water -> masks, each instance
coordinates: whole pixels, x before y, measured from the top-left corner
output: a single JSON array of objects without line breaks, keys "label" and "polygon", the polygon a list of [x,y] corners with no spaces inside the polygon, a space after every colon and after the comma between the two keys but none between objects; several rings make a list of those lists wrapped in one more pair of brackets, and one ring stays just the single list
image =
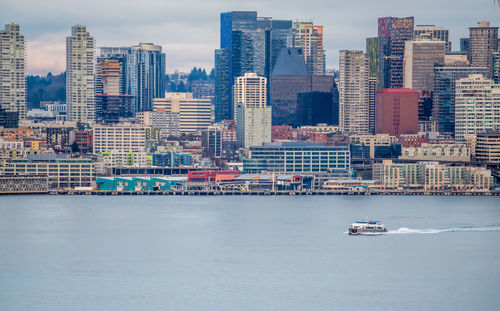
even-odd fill
[{"label": "water", "polygon": [[[362,196],[344,197],[163,197],[12,196],[0,198],[0,310],[353,310],[499,310],[500,299],[500,199],[488,197],[366,197]],[[383,221],[390,232],[379,236],[350,236],[344,233],[352,221],[367,217]]]}]

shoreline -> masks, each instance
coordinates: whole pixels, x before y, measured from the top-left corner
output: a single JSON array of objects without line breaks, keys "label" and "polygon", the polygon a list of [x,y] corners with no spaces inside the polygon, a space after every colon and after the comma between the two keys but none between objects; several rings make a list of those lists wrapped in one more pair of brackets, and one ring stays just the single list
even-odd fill
[{"label": "shoreline", "polygon": [[404,191],[391,190],[383,191],[357,191],[339,190],[335,191],[329,190],[306,190],[302,191],[286,190],[269,191],[265,190],[236,191],[206,190],[185,190],[153,191],[116,191],[94,190],[53,190],[49,191],[16,191],[0,192],[0,196],[7,195],[88,195],[111,196],[138,195],[173,196],[259,196],[306,196],[321,195],[325,196],[352,195],[360,195],[364,196],[379,195],[414,196],[500,196],[500,191],[496,190],[490,191],[450,191],[440,190]]}]

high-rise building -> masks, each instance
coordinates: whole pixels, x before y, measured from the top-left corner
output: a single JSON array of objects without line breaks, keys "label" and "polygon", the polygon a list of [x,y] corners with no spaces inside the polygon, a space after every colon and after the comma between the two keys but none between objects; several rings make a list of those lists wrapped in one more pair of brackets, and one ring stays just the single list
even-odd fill
[{"label": "high-rise building", "polygon": [[341,50],[339,64],[340,68],[339,89],[339,125],[342,132],[360,134],[366,134],[370,133],[370,85],[369,72],[370,72],[368,55],[362,51],[352,50]]},{"label": "high-rise building", "polygon": [[212,122],[212,104],[210,99],[194,99],[192,93],[184,93],[166,92],[162,98],[157,98],[153,99],[153,111],[162,111],[179,114],[180,134],[197,134],[209,127]]},{"label": "high-rise building", "polygon": [[468,54],[470,42],[470,39],[468,38],[460,38],[460,51]]},{"label": "high-rise building", "polygon": [[434,70],[434,80],[432,96],[432,104],[433,108],[432,115],[433,120],[437,121],[438,123],[439,132],[453,136],[455,131],[455,82],[459,79],[464,78],[471,74],[486,74],[487,69],[484,67],[472,67],[460,65],[454,66],[436,66]]},{"label": "high-rise building", "polygon": [[165,90],[166,64],[166,60],[165,53],[162,53],[162,47],[151,43],[141,43],[130,48],[129,60],[127,62],[127,85],[126,94],[130,94],[134,96],[136,112],[143,111],[152,111],[152,98],[160,98],[164,96]]},{"label": "high-rise building", "polygon": [[12,122],[17,123],[17,119],[24,119],[26,115],[26,72],[25,45],[24,36],[20,32],[20,26],[17,24],[6,24],[4,30],[0,30],[0,108],[5,109],[4,118],[12,118]]},{"label": "high-rise building", "polygon": [[379,72],[380,68],[381,56],[380,39],[377,37],[366,38],[366,53],[369,59],[370,71],[369,76],[375,78],[376,85],[375,86],[378,91],[381,87],[379,84]]},{"label": "high-rise building", "polygon": [[72,26],[72,35],[66,38],[66,91],[67,117],[69,121],[90,122],[95,121],[95,72],[96,66],[95,43],[94,39],[87,30],[85,26],[79,25]]},{"label": "high-rise building", "polygon": [[271,22],[270,18],[257,18],[257,12],[253,11],[234,11],[230,12],[221,13],[220,44],[220,49],[216,51],[215,57],[216,79],[215,103],[216,105],[216,120],[219,121],[234,117],[234,109],[231,91],[232,91],[235,78],[243,75],[248,72],[252,72],[256,73],[260,76],[265,76],[269,71],[270,62],[266,60],[270,52],[270,32]]},{"label": "high-rise building", "polygon": [[405,68],[404,87],[419,91],[429,90],[433,90],[434,74],[434,65],[444,65],[445,53],[445,41],[435,40],[431,39],[426,32],[414,40],[408,41],[405,42],[405,50],[404,54],[405,62]]},{"label": "high-rise building", "polygon": [[483,21],[478,23],[478,27],[470,27],[469,49],[468,51],[469,59],[471,66],[484,67],[488,69],[487,77],[491,78],[492,68],[492,54],[498,51],[498,27],[491,27],[489,22]]},{"label": "high-rise building", "polygon": [[418,92],[410,89],[383,89],[380,91],[376,92],[375,121],[375,134],[388,134],[391,136],[399,136],[403,134],[416,134],[418,131]]},{"label": "high-rise building", "polygon": [[500,85],[492,83],[493,81],[480,74],[472,74],[465,78],[460,79],[456,81],[455,118],[455,139],[459,141],[464,141],[466,135],[477,134],[489,130],[500,130]]},{"label": "high-rise building", "polygon": [[309,75],[325,75],[326,63],[325,51],[323,45],[323,26],[315,25],[311,22],[293,22],[293,46],[302,49],[307,68]]},{"label": "high-rise building", "polygon": [[[292,20],[272,20],[271,22],[270,43],[271,41],[270,52],[270,64],[269,69],[271,73],[277,60],[280,53],[282,49],[291,46],[292,42]],[[270,74],[265,77],[269,78]]]},{"label": "high-rise building", "polygon": [[369,133],[372,134],[375,132],[375,94],[377,90],[376,88],[377,86],[377,78],[375,77],[369,77]]},{"label": "high-rise building", "polygon": [[229,63],[229,49],[217,49],[215,52],[215,92],[214,107],[215,111],[214,116],[216,122],[232,119],[233,117],[233,104],[231,101],[231,94],[232,92],[231,87],[232,83],[229,73],[230,68]]},{"label": "high-rise building", "polygon": [[495,84],[500,84],[500,52],[494,52],[492,56],[492,79]]},{"label": "high-rise building", "polygon": [[271,126],[272,118],[271,107],[267,105],[267,79],[263,77],[259,77],[256,73],[247,73],[241,77],[237,77],[234,86],[234,99],[236,115],[235,116],[238,140],[244,148],[255,146],[259,146],[266,142],[271,142]]},{"label": "high-rise building", "polygon": [[437,40],[444,41],[445,43],[445,49],[446,53],[451,52],[451,43],[449,40],[449,31],[442,26],[430,25],[415,25],[414,28],[414,38],[418,38],[420,35],[425,34],[429,35],[431,39],[435,39]]},{"label": "high-rise building", "polygon": [[295,127],[307,125],[316,125],[320,123],[338,125],[338,91],[333,76],[329,75],[309,75],[305,63],[301,48],[286,48],[282,49],[274,67],[271,77],[270,89],[270,100],[273,116],[273,125],[281,125],[286,124]]},{"label": "high-rise building", "polygon": [[379,85],[383,88],[399,88],[403,87],[403,64],[405,41],[412,40],[414,36],[414,17],[405,17],[401,18],[395,17],[384,17],[378,19],[378,34],[381,52],[381,59],[379,73]]}]

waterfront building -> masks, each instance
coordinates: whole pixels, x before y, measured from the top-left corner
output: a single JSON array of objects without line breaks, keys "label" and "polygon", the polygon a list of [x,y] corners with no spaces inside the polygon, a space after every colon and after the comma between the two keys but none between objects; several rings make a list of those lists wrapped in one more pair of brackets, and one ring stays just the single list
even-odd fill
[{"label": "waterfront building", "polygon": [[500,164],[500,131],[485,131],[487,132],[477,133],[475,141],[475,159],[479,161],[496,164]]},{"label": "waterfront building", "polygon": [[49,189],[56,189],[82,187],[90,187],[95,178],[95,169],[94,164],[91,159],[76,158],[74,159],[67,158],[63,155],[30,155],[26,159],[12,159],[7,161],[4,168],[5,174],[22,175],[41,175],[48,176],[48,181]]},{"label": "waterfront building", "polygon": [[88,153],[92,152],[93,140],[93,133],[92,129],[76,129],[70,133],[71,137],[69,141],[76,142],[81,153]]},{"label": "waterfront building", "polygon": [[486,74],[486,67],[473,67],[462,65],[457,65],[451,66],[448,65],[444,66],[435,66],[434,71],[434,79],[432,97],[433,108],[432,113],[433,120],[437,121],[440,134],[454,135],[455,129],[455,90],[456,80],[467,77],[471,74]]},{"label": "waterfront building", "polygon": [[500,85],[494,84],[492,80],[484,77],[483,75],[469,75],[469,77],[457,80],[456,84],[455,123],[455,139],[459,141],[464,141],[466,135],[473,134],[477,134],[491,129],[496,130],[500,130]]},{"label": "waterfront building", "polygon": [[48,177],[45,175],[0,175],[0,193],[31,193],[48,192]]},{"label": "waterfront building", "polygon": [[284,48],[281,52],[277,60],[271,75],[270,92],[270,100],[273,115],[272,118],[273,125],[281,125],[286,124],[295,127],[307,125],[315,125],[319,123],[325,123],[331,125],[338,125],[338,90],[333,76],[327,75],[309,75],[305,63],[302,49],[298,48]]},{"label": "waterfront building", "polygon": [[487,67],[487,77],[491,79],[492,69],[492,54],[498,51],[499,44],[498,31],[498,27],[491,27],[489,22],[485,21],[478,22],[477,27],[469,27],[469,46],[468,53],[471,66],[480,67]]},{"label": "waterfront building", "polygon": [[152,165],[162,167],[176,167],[187,166],[191,165],[191,153],[178,153],[170,152],[168,153],[156,153],[152,155]]},{"label": "waterfront building", "polygon": [[397,158],[401,153],[401,146],[398,141],[397,137],[386,134],[377,134],[375,135],[354,135],[350,136],[349,148],[351,153],[351,158],[360,158],[358,159],[367,158]]},{"label": "waterfront building", "polygon": [[405,42],[404,59],[405,57],[405,68],[404,87],[407,88],[419,91],[430,91],[433,89],[434,75],[434,65],[444,65],[445,53],[445,41],[433,40],[426,34],[424,34],[414,40],[409,40]]},{"label": "waterfront building", "polygon": [[405,17],[401,18],[395,17],[383,17],[378,19],[378,34],[381,60],[378,79],[380,89],[385,88],[403,88],[403,64],[405,41],[412,40],[414,37],[414,17]]},{"label": "waterfront building", "polygon": [[366,134],[370,133],[370,97],[369,60],[368,55],[362,51],[340,50],[340,67],[339,90],[339,124],[341,131],[345,133],[362,134]]},{"label": "waterfront building", "polygon": [[27,112],[27,107],[26,98],[27,94],[26,87],[26,53],[24,36],[20,32],[20,25],[12,23],[5,25],[5,30],[0,30],[0,126],[5,126],[12,127],[17,123],[19,119],[24,119]]},{"label": "waterfront building", "polygon": [[413,189],[436,190],[470,190],[489,191],[494,187],[493,177],[490,170],[482,167],[458,166],[450,166],[433,162],[405,163],[395,163],[391,160],[385,160],[381,163],[373,164],[373,179],[377,180],[381,180],[385,188],[396,189]]},{"label": "waterfront building", "polygon": [[402,148],[402,153],[399,159],[410,160],[436,161],[457,162],[469,162],[471,157],[470,151],[469,147],[465,144],[435,144],[423,143],[419,146],[411,146]]},{"label": "waterfront building", "polygon": [[167,138],[170,136],[177,136],[177,137],[181,135],[180,124],[180,112],[162,111],[146,111],[137,113],[137,117],[141,124],[160,130],[160,138]]},{"label": "waterfront building", "polygon": [[178,114],[179,118],[179,128],[181,134],[197,134],[212,124],[213,114],[212,104],[210,99],[194,99],[192,93],[182,93],[168,92],[163,95],[163,98],[157,98],[153,99],[153,111],[161,111]]},{"label": "waterfront building", "polygon": [[186,177],[175,177],[153,176],[134,176],[130,177],[120,176],[118,177],[100,177],[96,179],[97,189],[103,191],[167,191],[186,183]]},{"label": "waterfront building", "polygon": [[433,39],[445,42],[445,49],[446,53],[452,52],[451,51],[451,43],[449,40],[449,31],[442,26],[430,25],[415,25],[414,28],[414,37],[417,38],[421,35],[426,35],[430,36],[431,39]]},{"label": "waterfront building", "polygon": [[109,168],[124,167],[148,167],[152,165],[152,157],[145,152],[141,151],[126,151],[118,150],[114,149],[114,150],[103,152],[99,155],[102,157],[102,162],[104,166]]},{"label": "waterfront building", "polygon": [[249,148],[248,156],[243,158],[243,168],[245,173],[282,172],[290,173],[313,172],[327,172],[334,169],[350,170],[350,152],[346,146],[326,146],[321,143],[282,142],[280,143],[267,143],[262,146],[255,146]]},{"label": "waterfront building", "polygon": [[416,134],[418,131],[418,92],[410,89],[383,89],[380,91],[376,92],[375,121],[375,134],[384,133],[394,136],[398,136],[402,134]]},{"label": "waterfront building", "polygon": [[325,51],[323,47],[323,26],[315,25],[311,22],[293,22],[293,47],[302,49],[305,62],[306,64],[308,75],[325,75],[326,61]]},{"label": "waterfront building", "polygon": [[93,152],[96,154],[101,154],[104,152],[145,152],[146,136],[146,126],[124,125],[110,126],[98,125],[93,128]]},{"label": "waterfront building", "polygon": [[272,120],[271,107],[267,105],[267,80],[263,77],[259,77],[254,73],[246,73],[241,77],[237,77],[234,87],[235,119],[236,123],[238,140],[243,148],[247,148],[251,146],[258,146],[265,142],[271,142],[271,124]]},{"label": "waterfront building", "polygon": [[96,109],[95,104],[95,71],[96,67],[95,40],[87,30],[85,26],[77,25],[72,27],[71,36],[66,37],[66,90],[67,118],[69,121],[88,122],[94,122]]}]

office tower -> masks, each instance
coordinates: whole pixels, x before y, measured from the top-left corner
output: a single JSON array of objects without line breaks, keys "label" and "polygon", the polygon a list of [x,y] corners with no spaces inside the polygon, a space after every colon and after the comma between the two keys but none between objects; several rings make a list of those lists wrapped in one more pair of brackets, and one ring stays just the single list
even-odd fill
[{"label": "office tower", "polygon": [[98,154],[105,152],[117,152],[121,153],[132,152],[144,152],[146,149],[146,126],[132,125],[118,125],[110,126],[98,125],[93,128],[93,153]]},{"label": "office tower", "polygon": [[113,57],[107,58],[99,57],[97,61],[96,74],[96,121],[102,123],[118,123],[121,118],[130,118],[134,116],[135,112],[132,95],[124,94],[125,84],[125,63],[124,58],[119,58]]},{"label": "office tower", "polygon": [[370,69],[369,76],[375,78],[376,85],[375,86],[377,91],[381,88],[378,77],[379,77],[379,73],[381,60],[381,54],[380,41],[378,37],[372,37],[366,39],[366,53],[368,56]]},{"label": "office tower", "polygon": [[453,136],[455,131],[455,82],[459,79],[469,76],[471,74],[486,74],[487,69],[484,67],[472,67],[460,65],[454,66],[436,66],[434,70],[434,82],[432,95],[433,109],[432,116],[433,120],[438,122],[439,132]]},{"label": "office tower", "polygon": [[232,108],[233,104],[231,101],[231,95],[232,91],[230,87],[232,83],[229,74],[230,67],[229,64],[229,55],[228,49],[216,49],[215,52],[215,89],[214,110],[215,122],[219,122],[224,120],[228,120],[233,118],[233,110]]},{"label": "office tower", "polygon": [[[270,49],[270,65],[269,69],[271,73],[277,60],[280,53],[283,48],[286,48],[292,44],[292,20],[271,20],[271,27],[270,40],[271,44]],[[270,76],[265,76],[268,78]]]},{"label": "office tower", "polygon": [[266,142],[271,142],[271,124],[272,118],[271,107],[267,105],[267,79],[263,77],[259,77],[256,73],[247,73],[241,77],[237,77],[234,86],[234,99],[236,115],[235,117],[237,129],[237,134],[238,140],[245,149],[251,146],[259,146]]},{"label": "office tower", "polygon": [[466,52],[468,55],[469,50],[470,40],[469,38],[460,38],[460,51],[462,52]]},{"label": "office tower", "polygon": [[500,84],[500,52],[496,52],[492,54],[492,78],[494,83],[496,84]]},{"label": "office tower", "polygon": [[375,94],[377,90],[376,88],[377,86],[377,78],[375,77],[369,77],[369,134],[373,134],[375,130]]},{"label": "office tower", "polygon": [[302,49],[308,72],[309,75],[324,75],[326,66],[325,51],[323,47],[323,26],[314,25],[312,22],[293,22],[293,47],[300,48]]},{"label": "office tower", "polygon": [[269,18],[257,18],[257,12],[253,11],[234,11],[221,13],[220,45],[220,49],[216,51],[215,59],[216,77],[216,90],[215,94],[216,114],[216,120],[218,121],[234,117],[233,101],[231,91],[232,91],[235,78],[243,75],[248,72],[252,72],[256,73],[260,76],[264,76],[267,72],[266,67],[270,66],[265,57],[269,54],[269,27],[271,27],[271,23]]},{"label": "office tower", "polygon": [[410,89],[383,89],[380,91],[376,92],[375,119],[375,134],[388,134],[391,136],[399,136],[402,134],[416,134],[418,131],[418,92]]},{"label": "office tower", "polygon": [[370,111],[369,102],[370,98],[369,59],[367,54],[362,51],[350,50],[341,50],[339,64],[340,69],[339,86],[339,125],[341,131],[347,133],[366,134],[370,133]]},{"label": "office tower", "polygon": [[401,18],[395,17],[384,17],[378,19],[378,36],[380,41],[381,57],[379,76],[379,83],[382,88],[399,88],[403,87],[403,61],[405,44],[404,42],[408,40],[412,40],[414,35],[414,17],[408,17]]},{"label": "office tower", "polygon": [[[25,45],[24,36],[20,32],[20,26],[14,23],[5,25],[5,30],[0,30],[0,108],[4,109],[4,115],[6,122],[11,124],[16,123],[20,119],[24,119],[26,115],[26,72]],[[7,122],[11,118],[13,123]]]},{"label": "office tower", "polygon": [[270,102],[272,107],[272,121],[273,125],[281,125],[286,124],[295,127],[306,125],[315,125],[322,123],[338,125],[338,91],[333,76],[329,75],[309,75],[305,63],[301,48],[284,48],[281,52],[277,60],[272,73],[271,78]]},{"label": "office tower", "polygon": [[160,138],[166,139],[170,136],[177,136],[177,137],[181,135],[180,128],[180,112],[163,111],[151,111],[139,112],[136,116],[140,123],[150,127],[156,129],[160,130]]},{"label": "office tower", "polygon": [[419,37],[420,35],[425,34],[429,35],[431,39],[439,40],[445,42],[445,49],[446,53],[451,52],[451,43],[449,40],[449,31],[442,26],[430,25],[415,25],[414,28],[414,37],[415,39]]},{"label": "office tower", "polygon": [[490,22],[483,21],[478,23],[478,26],[469,28],[470,32],[469,45],[469,49],[468,53],[471,66],[482,67],[486,67],[488,71],[487,77],[491,78],[492,68],[492,53],[498,51],[498,27],[490,27]]},{"label": "office tower", "polygon": [[140,43],[139,45],[130,47],[130,54],[127,63],[127,94],[133,95],[135,102],[135,111],[148,111],[152,110],[152,102],[153,98],[160,98],[164,96],[165,92],[166,60],[165,54],[162,51],[162,47],[151,43]]},{"label": "office tower", "polygon": [[223,153],[223,147],[222,149],[223,144],[222,129],[218,126],[211,126],[206,129],[202,131],[201,142],[202,142],[203,154],[204,157],[215,158],[221,158]]},{"label": "office tower", "polygon": [[96,65],[95,46],[95,41],[88,31],[85,26],[77,25],[72,27],[72,35],[66,38],[66,91],[67,117],[69,121],[87,122],[91,122],[95,121],[95,69]]},{"label": "office tower", "polygon": [[480,74],[472,74],[465,78],[460,79],[456,81],[455,118],[455,139],[459,141],[464,141],[466,135],[477,134],[489,130],[500,130],[500,94],[500,85],[494,84],[492,80]]},{"label": "office tower", "polygon": [[180,134],[199,134],[203,130],[209,127],[212,122],[212,104],[210,99],[194,99],[192,93],[183,93],[167,92],[160,98],[153,99],[153,111],[162,111],[179,114]]},{"label": "office tower", "polygon": [[429,90],[433,90],[434,74],[434,65],[444,65],[445,53],[445,41],[435,40],[431,39],[427,33],[424,33],[414,40],[408,41],[405,42],[405,50],[404,54],[405,60],[405,68],[404,87],[419,91]]}]

